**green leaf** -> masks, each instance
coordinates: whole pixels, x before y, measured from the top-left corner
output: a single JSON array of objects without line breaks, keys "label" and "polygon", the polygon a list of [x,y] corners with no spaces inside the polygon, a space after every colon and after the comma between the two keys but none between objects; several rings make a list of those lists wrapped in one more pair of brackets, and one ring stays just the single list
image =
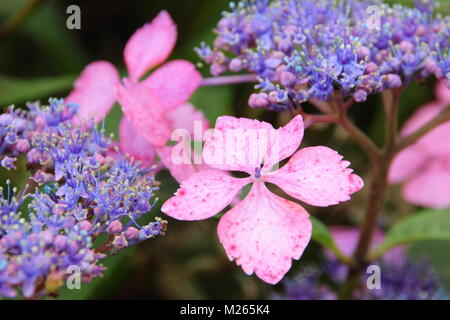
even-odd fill
[{"label": "green leaf", "polygon": [[106,134],[113,134],[114,136],[114,140],[118,140],[119,134],[118,136],[118,131],[121,118],[122,118],[123,114],[121,110],[121,107],[116,103],[110,111],[106,116],[104,120],[104,124],[106,132]]},{"label": "green leaf", "polygon": [[401,220],[392,226],[390,230],[387,233],[384,242],[375,249],[370,255],[371,259],[375,259],[381,256],[385,252],[394,247],[400,245],[419,241],[432,240],[450,240],[450,209],[443,210],[426,210],[410,216]]},{"label": "green leaf", "polygon": [[423,262],[423,259],[431,264],[442,277],[442,279],[448,292],[450,292],[450,255],[447,253],[450,252],[450,241],[436,240],[431,241],[423,241],[412,244],[408,249],[408,256]]},{"label": "green leaf", "polygon": [[325,247],[332,251],[340,260],[344,262],[349,263],[350,259],[340,251],[333,239],[332,235],[328,229],[324,224],[314,217],[310,215],[310,219],[312,223],[312,240]]},{"label": "green leaf", "polygon": [[211,121],[211,125],[213,126],[217,117],[225,115],[230,115],[232,112],[231,108],[232,100],[232,94],[230,86],[218,86],[214,87],[202,87],[198,89],[190,99],[194,106],[198,109],[202,110],[205,114],[206,118]]},{"label": "green leaf", "polygon": [[73,75],[69,75],[54,77],[48,77],[32,79],[20,79],[12,78],[0,75],[0,106],[2,107],[10,104],[31,101],[44,97],[49,97],[54,94],[70,89],[74,80],[77,77]]}]

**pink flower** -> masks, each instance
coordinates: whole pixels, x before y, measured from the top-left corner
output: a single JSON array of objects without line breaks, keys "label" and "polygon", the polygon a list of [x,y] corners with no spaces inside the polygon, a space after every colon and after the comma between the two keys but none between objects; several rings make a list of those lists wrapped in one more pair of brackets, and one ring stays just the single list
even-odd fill
[{"label": "pink flower", "polygon": [[[408,201],[414,204],[426,207],[435,208],[444,208],[450,206],[450,121],[439,126],[420,139],[417,143],[407,148],[398,154],[391,165],[389,179],[391,183],[404,183],[402,190],[402,196]],[[438,85],[436,92],[438,100],[422,107],[414,113],[412,117],[407,121],[401,131],[401,136],[406,136],[418,129],[439,113],[445,107],[450,104],[450,90],[446,88],[445,82],[441,81]]]},{"label": "pink flower", "polygon": [[[332,234],[334,240],[338,248],[347,256],[351,256],[355,251],[360,233],[359,229],[351,227],[331,227],[330,230]],[[406,257],[405,254],[405,248],[402,246],[392,248],[383,255],[383,259],[385,262],[394,263],[403,262]],[[385,237],[383,232],[379,230],[376,230],[373,237],[371,245],[371,249],[375,249],[383,242]],[[327,255],[334,257],[334,253],[327,251]]]},{"label": "pink flower", "polygon": [[[176,60],[168,62],[158,68],[142,81],[139,81],[148,71],[164,62],[169,56],[175,46],[177,35],[176,26],[167,12],[163,10],[154,20],[136,31],[127,42],[124,51],[124,58],[129,77],[121,83],[118,72],[112,64],[106,61],[97,61],[90,64],[83,70],[79,79],[75,81],[74,89],[66,99],[66,103],[79,103],[78,120],[94,118],[96,122],[101,121],[111,109],[117,98],[126,117],[122,118],[119,129],[120,149],[141,161],[146,166],[151,166],[155,161],[155,157],[170,138],[172,131],[177,128],[192,128],[194,120],[201,120],[208,128],[208,123],[203,114],[186,102],[199,85],[202,78],[193,64],[183,60]],[[181,122],[175,118],[184,119]],[[170,158],[164,161],[170,162]]]},{"label": "pink flower", "polygon": [[[245,185],[252,184],[249,194],[221,218],[218,227],[219,240],[223,245],[230,260],[235,260],[248,275],[254,273],[265,282],[276,284],[287,272],[291,266],[291,260],[300,258],[311,237],[311,222],[305,209],[297,203],[284,199],[273,193],[267,188],[266,183],[275,184],[290,196],[312,205],[321,206],[329,206],[350,199],[349,195],[361,189],[364,182],[348,168],[349,162],[343,160],[338,153],[324,146],[305,148],[297,151],[303,136],[303,119],[298,115],[285,126],[277,130],[267,123],[248,119],[225,116],[218,118],[214,134],[206,139],[203,155],[204,162],[217,170],[203,170],[192,175],[182,183],[175,195],[163,204],[162,211],[172,217],[182,220],[201,220],[214,216],[230,204]],[[230,175],[228,171],[242,171],[250,176],[243,178],[236,178]],[[292,155],[289,162],[278,170],[272,170],[272,167]]]}]

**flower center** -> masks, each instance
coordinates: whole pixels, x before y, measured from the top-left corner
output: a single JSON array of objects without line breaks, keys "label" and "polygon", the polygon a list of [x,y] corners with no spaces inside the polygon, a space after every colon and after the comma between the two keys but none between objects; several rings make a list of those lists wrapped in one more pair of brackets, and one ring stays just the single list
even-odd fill
[{"label": "flower center", "polygon": [[255,170],[253,177],[256,179],[260,179],[262,177],[261,170],[260,168],[256,167]]}]

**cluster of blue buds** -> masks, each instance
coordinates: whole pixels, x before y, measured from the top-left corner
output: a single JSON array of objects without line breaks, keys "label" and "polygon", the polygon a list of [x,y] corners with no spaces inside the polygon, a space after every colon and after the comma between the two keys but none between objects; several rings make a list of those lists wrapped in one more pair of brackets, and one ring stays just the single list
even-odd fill
[{"label": "cluster of blue buds", "polygon": [[29,182],[20,193],[7,182],[6,189],[1,189],[0,202],[0,297],[15,297],[19,291],[24,297],[35,298],[56,294],[71,270],[78,270],[82,281],[88,282],[94,277],[100,276],[104,269],[100,262],[106,253],[114,253],[133,244],[164,234],[168,222],[158,218],[151,222],[143,216],[150,212],[157,200],[154,195],[157,187],[152,171],[142,169],[130,159],[124,158],[112,149],[110,138],[105,136],[103,129],[99,130],[91,123],[84,123],[77,126],[73,124],[77,107],[65,105],[63,100],[51,99],[46,107],[38,103],[28,104],[28,112],[11,109],[0,116],[1,165],[8,170],[15,169],[14,160],[23,158],[31,175]]},{"label": "cluster of blue buds", "polygon": [[250,96],[249,106],[288,112],[308,100],[328,101],[336,91],[346,98],[352,98],[359,102],[365,101],[368,95],[388,89],[404,86],[413,80],[422,80],[433,75],[450,80],[450,17],[433,16],[434,2],[429,0],[416,0],[415,9],[397,5],[391,6],[374,1],[292,0],[250,0],[230,4],[231,11],[224,13],[215,30],[217,36],[212,47],[203,44],[196,51],[204,62],[210,65],[210,72],[214,75],[219,75],[227,71],[238,72],[245,70],[257,75],[260,83],[255,87],[260,91]]},{"label": "cluster of blue buds", "polygon": [[[441,276],[437,272],[426,260],[411,261],[408,257],[397,261],[392,261],[374,262],[380,269],[380,276],[379,287],[368,287],[367,283],[373,283],[368,278],[372,274],[362,274],[359,289],[355,291],[353,298],[359,300],[449,300],[450,296],[446,293]],[[284,292],[272,294],[272,299],[295,300],[336,300],[339,296],[339,289],[343,287],[348,269],[337,261],[327,257],[320,266],[312,265],[306,267],[292,279],[284,280]]]}]

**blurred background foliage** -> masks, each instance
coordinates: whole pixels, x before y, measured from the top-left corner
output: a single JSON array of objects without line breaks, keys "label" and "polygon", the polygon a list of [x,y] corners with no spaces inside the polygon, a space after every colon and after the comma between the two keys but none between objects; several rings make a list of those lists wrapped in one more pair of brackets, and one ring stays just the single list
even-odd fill
[{"label": "blurred background foliage", "polygon": [[[192,49],[204,41],[210,44],[215,36],[212,31],[222,12],[228,8],[228,0],[137,0],[133,1],[81,0],[0,0],[0,107],[12,104],[22,108],[26,101],[40,100],[44,103],[49,96],[64,97],[70,91],[72,83],[87,63],[102,59],[112,61],[124,75],[123,48],[127,40],[136,29],[152,19],[160,10],[167,9],[177,23],[179,35],[176,48],[170,59],[183,58],[198,64],[199,60]],[[104,264],[108,268],[103,277],[83,286],[81,290],[62,290],[60,299],[152,298],[157,299],[238,299],[265,298],[273,291],[273,287],[245,274],[228,259],[218,241],[216,233],[217,218],[198,222],[181,222],[169,219],[169,230],[165,237],[149,241],[105,259]],[[196,107],[203,110],[212,123],[219,115],[230,114],[262,119],[280,126],[287,120],[286,116],[271,112],[251,109],[247,105],[247,99],[252,90],[252,84],[200,88],[191,99]],[[370,170],[367,159],[339,128],[327,125],[313,127],[307,131],[303,145],[325,145],[335,148],[349,160],[357,173],[365,177]],[[320,209],[308,207],[309,212],[328,225],[355,225],[361,220],[364,202],[364,192],[359,192],[351,201],[338,206]],[[374,95],[364,104],[354,106],[350,112],[356,123],[379,144],[383,142],[384,125],[380,98]],[[447,286],[450,290],[450,242],[424,242],[410,247],[410,254],[417,257],[427,256],[446,278]],[[433,81],[421,84],[412,84],[402,97],[401,121],[405,120],[416,108],[433,98]],[[399,187],[392,187],[379,228],[386,228],[394,221],[418,210],[400,200]],[[81,30],[67,30],[66,25],[66,7],[75,3],[81,7]],[[162,182],[159,198],[160,205],[177,189],[177,183],[164,171],[158,174],[158,180]],[[301,261],[296,263],[287,276],[292,276],[307,260],[316,261],[320,250],[313,242],[307,249]],[[121,112],[117,104],[106,120],[106,130],[116,134]],[[22,184],[27,174],[21,170],[12,174],[0,169],[0,180],[3,185],[8,177],[16,184]],[[440,11],[448,15],[450,0],[441,0]],[[387,2],[411,5],[413,0]],[[162,216],[157,206],[152,214]],[[200,68],[204,76],[208,76],[207,68]]]}]

